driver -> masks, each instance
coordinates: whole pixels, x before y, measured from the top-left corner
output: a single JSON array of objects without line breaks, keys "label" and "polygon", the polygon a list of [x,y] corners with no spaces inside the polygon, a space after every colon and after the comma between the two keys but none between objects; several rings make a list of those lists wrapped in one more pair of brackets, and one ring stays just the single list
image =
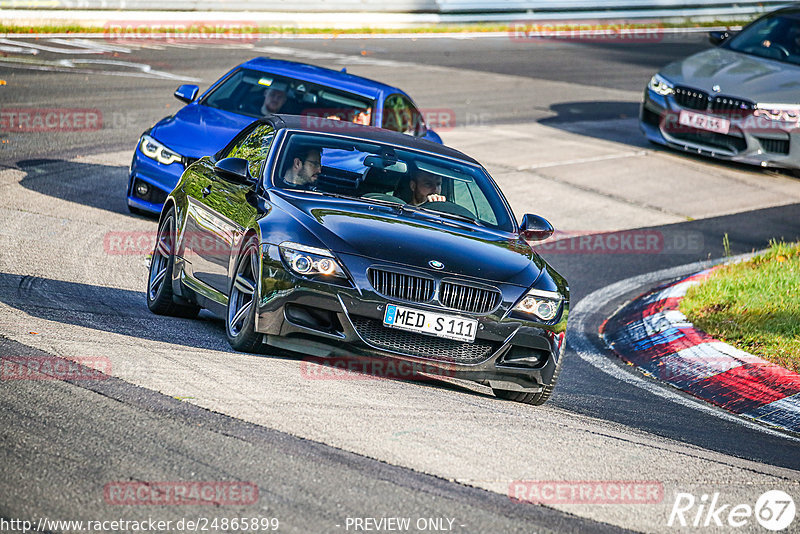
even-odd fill
[{"label": "driver", "polygon": [[312,190],[321,172],[321,148],[319,147],[305,145],[296,148],[291,164],[287,169],[283,177],[283,181],[291,188],[306,189]]},{"label": "driver", "polygon": [[264,99],[260,109],[261,116],[280,112],[287,100],[287,95],[285,87],[276,85],[268,88],[265,90],[263,95]]},{"label": "driver", "polygon": [[410,179],[409,186],[412,192],[410,205],[418,206],[427,202],[443,202],[447,200],[445,196],[441,194],[442,182],[442,177],[438,175],[417,169]]}]

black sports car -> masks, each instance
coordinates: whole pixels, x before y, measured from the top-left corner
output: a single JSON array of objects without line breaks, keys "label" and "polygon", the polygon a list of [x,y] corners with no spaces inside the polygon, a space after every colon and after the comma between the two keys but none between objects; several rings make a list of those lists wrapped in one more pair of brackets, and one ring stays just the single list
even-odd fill
[{"label": "black sports car", "polygon": [[386,130],[330,120],[309,121],[304,117],[272,115],[251,124],[214,156],[204,157],[188,167],[163,207],[148,280],[147,303],[154,313],[194,317],[202,306],[225,319],[228,340],[235,350],[258,352],[269,345],[323,358],[352,355],[423,364],[436,372],[490,385],[498,397],[541,405],[551,394],[561,365],[569,301],[568,283],[525,242],[549,238],[554,228],[543,218],[527,214],[519,225],[499,189],[481,164],[451,148]]}]

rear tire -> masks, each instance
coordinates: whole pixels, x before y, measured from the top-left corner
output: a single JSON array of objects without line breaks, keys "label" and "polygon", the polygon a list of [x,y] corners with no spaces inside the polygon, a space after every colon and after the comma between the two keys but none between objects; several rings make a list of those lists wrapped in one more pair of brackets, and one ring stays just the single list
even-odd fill
[{"label": "rear tire", "polygon": [[546,385],[538,393],[529,393],[518,391],[502,390],[493,388],[493,392],[496,397],[506,400],[524,403],[538,406],[544,404],[550,397],[556,385],[559,373],[561,369],[564,353],[562,352],[557,363],[551,382]]},{"label": "rear tire", "polygon": [[231,282],[226,317],[226,335],[230,345],[235,350],[243,352],[258,352],[262,349],[263,335],[255,331],[255,315],[257,303],[257,290],[260,272],[259,267],[258,243],[255,237],[251,237],[242,249],[237,260],[233,278]]},{"label": "rear tire", "polygon": [[195,305],[183,305],[175,302],[172,287],[172,275],[174,271],[175,258],[174,254],[176,242],[176,219],[174,209],[170,209],[165,215],[159,227],[156,244],[151,259],[146,296],[148,307],[155,314],[188,318],[196,317],[201,308]]}]

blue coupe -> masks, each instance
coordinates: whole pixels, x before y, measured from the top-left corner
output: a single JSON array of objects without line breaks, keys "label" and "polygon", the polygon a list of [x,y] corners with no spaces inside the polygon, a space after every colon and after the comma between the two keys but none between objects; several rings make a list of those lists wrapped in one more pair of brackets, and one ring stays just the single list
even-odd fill
[{"label": "blue coupe", "polygon": [[[184,85],[175,90],[175,97],[187,104],[174,115],[166,117],[144,132],[137,144],[131,165],[127,195],[128,208],[134,213],[160,214],[166,197],[175,187],[185,169],[200,158],[217,152],[254,119],[273,113],[303,115],[312,127],[315,121],[332,118],[341,121],[343,127],[353,123],[380,127],[441,143],[441,138],[426,126],[422,115],[409,96],[400,89],[348,73],[296,62],[263,58],[255,58],[236,67],[219,79],[204,93],[198,97],[199,87],[194,85]],[[331,158],[347,157],[343,154],[331,154]]]}]

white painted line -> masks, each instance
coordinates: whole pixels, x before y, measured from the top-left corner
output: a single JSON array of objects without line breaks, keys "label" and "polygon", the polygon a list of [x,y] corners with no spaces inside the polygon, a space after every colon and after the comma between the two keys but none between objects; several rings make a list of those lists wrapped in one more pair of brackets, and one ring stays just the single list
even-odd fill
[{"label": "white painted line", "polygon": [[39,51],[35,49],[25,48],[14,46],[0,46],[0,51],[5,52],[19,54],[26,54],[35,55],[39,54]]},{"label": "white painted line", "polygon": [[78,47],[79,48],[73,47],[67,48],[53,47],[40,44],[27,43],[6,39],[0,38],[0,44],[29,48],[49,52],[65,54],[99,54],[103,52],[95,48],[90,49]]},{"label": "white painted line", "polygon": [[606,355],[597,352],[585,332],[587,325],[587,318],[592,311],[598,309],[606,303],[622,296],[642,286],[656,283],[662,280],[689,275],[714,265],[734,259],[741,260],[751,257],[755,254],[750,253],[730,258],[724,258],[708,262],[703,261],[666,269],[629,278],[595,291],[582,299],[570,311],[570,316],[573,322],[567,337],[569,346],[573,348],[579,357],[601,371],[616,379],[639,388],[669,401],[772,436],[799,442],[800,438],[766,427],[703,402],[678,393],[665,384],[640,376],[638,371],[627,370]]},{"label": "white painted line", "polygon": [[596,162],[643,156],[649,153],[646,151],[635,151],[637,152],[622,154],[614,154],[575,159],[531,165],[517,167],[517,171],[533,170],[547,168]]},{"label": "white painted line", "polygon": [[[106,59],[74,59],[50,60],[8,57],[0,59],[0,66],[32,70],[87,74],[96,74],[131,77],[141,77],[185,81],[200,82],[201,80],[196,78],[178,75],[162,71],[153,70],[151,65]],[[119,70],[84,68],[78,67],[84,65],[105,65],[131,69],[133,70]]]},{"label": "white painted line", "polygon": [[111,52],[130,53],[131,49],[125,47],[103,43],[97,42],[97,40],[79,39],[52,38],[47,41],[57,44],[60,44],[98,50],[102,52]]}]

